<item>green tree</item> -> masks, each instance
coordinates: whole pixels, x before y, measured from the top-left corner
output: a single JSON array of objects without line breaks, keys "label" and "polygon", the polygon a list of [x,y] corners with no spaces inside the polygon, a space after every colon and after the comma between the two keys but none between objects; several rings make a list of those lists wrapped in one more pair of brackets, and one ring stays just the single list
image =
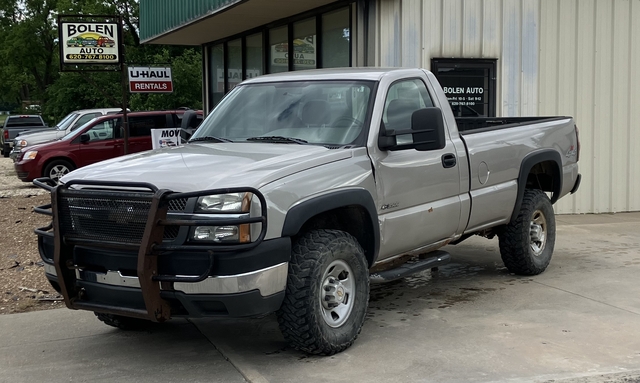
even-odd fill
[{"label": "green tree", "polygon": [[173,46],[141,45],[138,33],[139,23],[139,6],[137,0],[0,0],[0,90],[0,104],[20,105],[24,100],[39,101],[44,115],[51,123],[75,109],[101,107],[116,107],[121,106],[122,84],[119,72],[59,73],[59,53],[57,23],[57,14],[98,15],[120,15],[123,19],[123,38],[125,46],[125,60],[128,65],[171,65],[174,79],[174,94],[134,94],[130,96],[130,109],[136,110],[174,108],[182,106],[201,108],[201,52],[197,49]]}]

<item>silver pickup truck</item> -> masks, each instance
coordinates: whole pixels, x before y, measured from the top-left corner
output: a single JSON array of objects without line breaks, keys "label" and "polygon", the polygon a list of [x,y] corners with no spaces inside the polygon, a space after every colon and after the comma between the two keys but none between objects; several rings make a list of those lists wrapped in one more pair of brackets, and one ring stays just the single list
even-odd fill
[{"label": "silver pickup truck", "polygon": [[120,328],[135,327],[149,321],[163,322],[173,317],[250,317],[275,312],[282,334],[293,347],[308,353],[328,355],[343,351],[354,342],[363,324],[368,304],[370,283],[383,283],[446,264],[451,256],[440,248],[475,235],[499,237],[501,257],[509,271],[525,276],[542,273],[551,260],[555,239],[554,201],[578,189],[579,133],[571,117],[493,118],[455,119],[440,85],[428,70],[357,68],[273,74],[246,81],[225,96],[186,145],[125,156],[85,167],[66,175],[59,186],[44,178],[34,182],[51,191],[52,202],[36,211],[53,216],[51,225],[36,230],[47,278],[61,293],[69,309],[93,310],[101,321]]}]

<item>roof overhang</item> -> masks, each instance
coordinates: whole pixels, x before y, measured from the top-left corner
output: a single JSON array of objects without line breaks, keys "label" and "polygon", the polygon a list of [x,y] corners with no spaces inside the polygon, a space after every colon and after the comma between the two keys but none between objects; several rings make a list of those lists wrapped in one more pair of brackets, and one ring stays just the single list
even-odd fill
[{"label": "roof overhang", "polygon": [[335,0],[240,0],[195,19],[187,23],[168,30],[160,34],[142,41],[141,43],[175,45],[201,45],[235,35],[281,19],[289,17],[335,2]]}]

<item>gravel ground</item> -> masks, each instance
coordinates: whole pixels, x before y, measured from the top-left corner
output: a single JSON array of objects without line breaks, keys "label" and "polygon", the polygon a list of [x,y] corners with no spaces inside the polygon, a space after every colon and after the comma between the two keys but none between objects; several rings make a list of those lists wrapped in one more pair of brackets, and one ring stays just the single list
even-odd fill
[{"label": "gravel ground", "polygon": [[58,300],[59,296],[52,288],[45,278],[41,260],[38,254],[36,237],[33,232],[35,227],[47,225],[49,218],[32,212],[35,206],[42,205],[49,201],[49,196],[47,192],[19,180],[15,174],[12,161],[8,158],[0,157],[0,209],[3,213],[0,218],[0,314],[4,314],[39,310],[63,307],[63,303]]}]

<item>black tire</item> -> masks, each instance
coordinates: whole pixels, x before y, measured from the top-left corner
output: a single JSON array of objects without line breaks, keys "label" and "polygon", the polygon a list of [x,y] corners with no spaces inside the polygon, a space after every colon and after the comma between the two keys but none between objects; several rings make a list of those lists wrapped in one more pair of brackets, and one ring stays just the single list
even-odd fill
[{"label": "black tire", "polygon": [[62,174],[63,173],[57,172],[57,173],[62,175],[67,174],[76,168],[69,162],[64,160],[55,160],[47,164],[43,172],[43,177],[48,177],[52,179],[57,182],[60,177],[54,176],[52,175],[54,169],[67,169],[66,173]]},{"label": "black tire", "polygon": [[[284,301],[277,313],[277,317],[280,329],[286,341],[297,350],[318,355],[332,355],[350,347],[356,339],[361,330],[365,318],[369,296],[369,279],[368,266],[362,248],[354,237],[342,231],[334,230],[312,230],[300,237],[293,246]],[[345,270],[344,265],[350,268],[351,273],[344,271],[332,281],[335,285],[327,285],[336,269],[336,263]],[[351,307],[347,313],[330,325],[328,320],[335,320],[334,313],[349,306]],[[350,295],[347,289],[342,289],[341,284],[343,280],[356,289]],[[335,300],[331,302],[327,295],[332,295]],[[337,305],[326,310],[325,305]],[[325,299],[321,304],[321,292]],[[352,281],[347,278],[352,277]]]},{"label": "black tire", "polygon": [[4,144],[2,148],[2,154],[5,158],[10,156],[11,149],[8,144]]},{"label": "black tire", "polygon": [[[520,211],[516,219],[509,223],[499,237],[499,243],[502,260],[510,272],[520,275],[537,275],[544,272],[550,262],[553,252],[555,242],[556,228],[553,207],[547,195],[540,190],[526,189]],[[538,225],[544,233],[544,241],[540,235]],[[544,227],[540,222],[544,222]]]},{"label": "black tire", "polygon": [[118,328],[125,331],[134,331],[145,330],[159,325],[159,323],[153,322],[149,320],[128,317],[116,315],[100,313],[94,313],[98,319],[107,325],[113,327]]}]

